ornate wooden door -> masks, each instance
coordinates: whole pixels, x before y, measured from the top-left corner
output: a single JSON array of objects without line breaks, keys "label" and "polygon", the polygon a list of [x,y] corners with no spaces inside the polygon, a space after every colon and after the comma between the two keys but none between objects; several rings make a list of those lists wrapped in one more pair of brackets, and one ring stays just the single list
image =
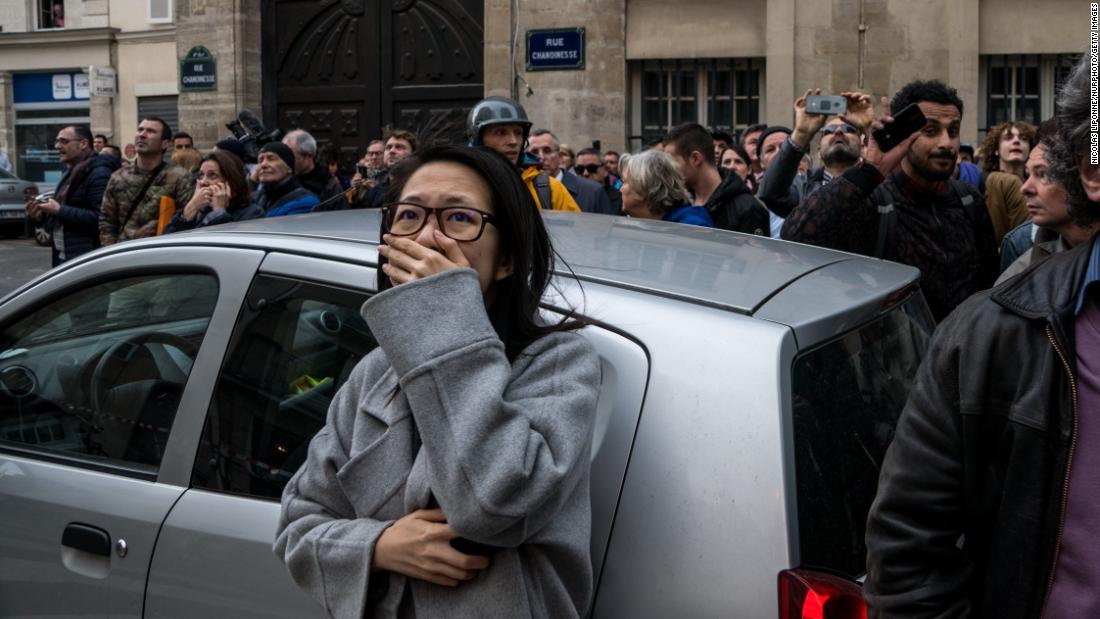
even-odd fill
[{"label": "ornate wooden door", "polygon": [[322,144],[333,143],[340,149],[343,168],[351,167],[371,139],[380,137],[384,125],[408,129],[440,141],[461,140],[466,112],[483,94],[483,0],[266,0],[262,3],[264,120],[286,131],[305,128]]}]

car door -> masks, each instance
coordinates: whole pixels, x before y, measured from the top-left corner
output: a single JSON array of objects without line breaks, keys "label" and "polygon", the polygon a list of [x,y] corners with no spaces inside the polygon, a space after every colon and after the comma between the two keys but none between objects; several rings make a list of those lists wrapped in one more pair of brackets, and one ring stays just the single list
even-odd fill
[{"label": "car door", "polygon": [[141,617],[148,566],[160,525],[185,487],[159,482],[178,450],[178,431],[190,416],[203,415],[208,394],[194,388],[218,365],[226,343],[221,335],[232,323],[240,307],[241,293],[262,258],[262,252],[229,249],[149,248],[104,256],[61,271],[0,307],[0,506],[0,616]]},{"label": "car door", "polygon": [[271,254],[250,286],[214,388],[191,475],[191,486],[171,511],[157,544],[150,571],[146,617],[209,616],[258,617],[326,617],[325,611],[297,588],[272,550],[283,486],[303,461],[311,438],[323,426],[330,401],[360,359],[377,345],[359,311],[375,282],[375,269],[319,259]]},{"label": "car door", "polygon": [[[303,463],[310,438],[323,426],[330,401],[358,361],[377,345],[358,310],[376,285],[374,268],[305,257],[270,254],[251,285],[215,387],[191,479],[191,487],[172,508],[161,533],[150,570],[146,617],[212,616],[258,617],[325,617],[325,611],[296,587],[283,565],[272,552],[283,486]],[[625,335],[602,327],[589,327],[584,332],[601,357],[603,372],[592,458],[593,558],[597,579],[602,565],[648,378],[648,359],[643,349]]]}]

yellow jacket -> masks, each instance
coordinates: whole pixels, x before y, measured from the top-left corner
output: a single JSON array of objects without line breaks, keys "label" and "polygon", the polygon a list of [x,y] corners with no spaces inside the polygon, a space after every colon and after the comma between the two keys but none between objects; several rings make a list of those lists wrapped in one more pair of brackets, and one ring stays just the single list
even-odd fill
[{"label": "yellow jacket", "polygon": [[[549,177],[551,194],[551,210],[580,212],[581,210],[565,186],[554,177]],[[536,205],[541,207],[533,180],[543,171],[537,167],[529,166],[522,169],[521,176],[532,196]]]}]

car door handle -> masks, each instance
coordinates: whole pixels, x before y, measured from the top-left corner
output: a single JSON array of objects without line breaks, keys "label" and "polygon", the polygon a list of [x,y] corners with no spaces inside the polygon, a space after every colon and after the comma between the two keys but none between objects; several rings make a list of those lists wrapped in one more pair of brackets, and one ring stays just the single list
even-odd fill
[{"label": "car door handle", "polygon": [[110,557],[111,551],[111,537],[105,530],[89,525],[77,523],[69,523],[64,530],[61,543],[66,547],[105,557]]}]

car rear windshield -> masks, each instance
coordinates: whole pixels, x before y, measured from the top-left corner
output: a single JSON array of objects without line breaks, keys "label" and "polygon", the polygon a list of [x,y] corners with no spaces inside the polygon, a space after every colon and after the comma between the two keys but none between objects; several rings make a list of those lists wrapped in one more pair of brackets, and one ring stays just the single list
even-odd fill
[{"label": "car rear windshield", "polygon": [[855,578],[865,572],[865,526],[867,514],[875,495],[880,467],[933,329],[933,323],[921,294],[916,294],[904,303],[859,328],[797,356],[793,370],[792,402],[801,567],[823,567]]}]

